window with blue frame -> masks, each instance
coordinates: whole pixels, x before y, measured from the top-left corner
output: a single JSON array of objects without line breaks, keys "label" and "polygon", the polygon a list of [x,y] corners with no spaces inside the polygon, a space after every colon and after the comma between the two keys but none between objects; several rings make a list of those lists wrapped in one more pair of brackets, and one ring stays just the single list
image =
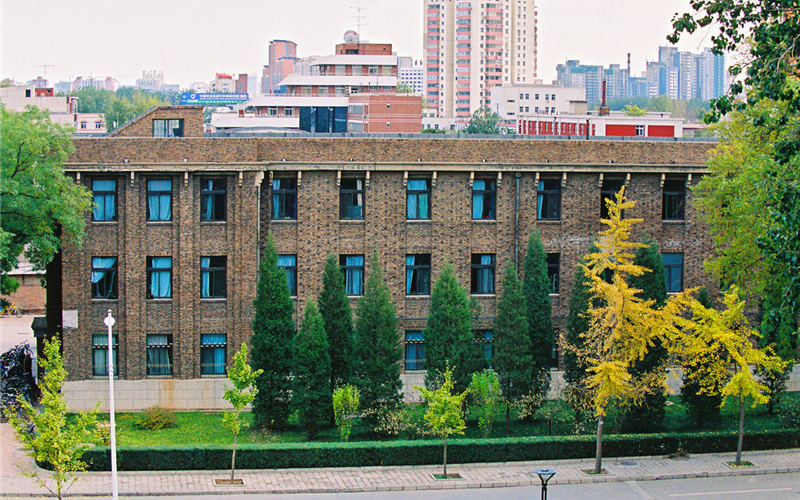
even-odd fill
[{"label": "window with blue frame", "polygon": [[92,182],[92,187],[94,206],[92,213],[92,221],[117,221],[117,187],[116,180],[112,179],[94,179]]},{"label": "window with blue frame", "polygon": [[226,220],[226,180],[222,178],[206,178],[201,180],[201,221],[213,221],[217,222]]},{"label": "window with blue frame", "polygon": [[[107,334],[92,334],[92,376],[108,376],[108,338]],[[114,375],[118,376],[119,372],[118,359],[118,335],[112,334],[112,345],[113,365]]]},{"label": "window with blue frame", "polygon": [[472,220],[492,220],[496,218],[495,212],[496,198],[496,181],[492,179],[475,179],[473,183],[472,194]]},{"label": "window with blue frame", "polygon": [[539,181],[537,188],[537,218],[540,220],[560,220],[561,191],[560,179],[544,179]]},{"label": "window with blue frame", "polygon": [[471,281],[470,292],[473,294],[495,294],[495,254],[472,254],[471,261]]},{"label": "window with blue frame", "polygon": [[291,296],[297,296],[297,259],[296,255],[278,255],[277,266],[285,271],[289,291]]},{"label": "window with blue frame", "polygon": [[172,179],[151,179],[147,181],[147,221],[172,221]]},{"label": "window with blue frame", "polygon": [[147,296],[149,299],[160,298],[172,298],[172,257],[147,257],[146,267],[147,275],[147,287],[148,291]]},{"label": "window with blue frame", "polygon": [[342,178],[340,182],[340,220],[363,220],[365,215],[364,206],[365,197],[364,178]]},{"label": "window with blue frame", "polygon": [[227,260],[225,256],[210,256],[206,257],[201,257],[201,298],[226,298],[226,282]]},{"label": "window with blue frame", "polygon": [[408,179],[407,184],[407,219],[412,220],[429,220],[431,217],[431,183],[430,179]]},{"label": "window with blue frame", "polygon": [[275,220],[297,220],[297,179],[293,177],[282,177],[280,178],[274,178],[272,182],[272,218]]},{"label": "window with blue frame", "polygon": [[425,353],[423,337],[423,331],[405,331],[405,354],[404,365],[405,371],[424,370]]},{"label": "window with blue frame", "polygon": [[345,284],[346,294],[350,296],[363,295],[364,261],[364,255],[340,255],[340,267],[345,277]]},{"label": "window with blue frame", "polygon": [[410,254],[406,256],[406,295],[430,295],[431,261],[430,254]]},{"label": "window with blue frame", "polygon": [[668,293],[677,293],[683,291],[683,253],[662,253],[662,259],[664,267],[666,286]]},{"label": "window with blue frame", "polygon": [[201,355],[201,375],[225,375],[226,371],[226,357],[227,339],[225,334],[201,334],[200,357]]},{"label": "window with blue frame", "polygon": [[91,295],[93,299],[116,299],[118,290],[117,281],[117,257],[92,257],[91,282]]}]

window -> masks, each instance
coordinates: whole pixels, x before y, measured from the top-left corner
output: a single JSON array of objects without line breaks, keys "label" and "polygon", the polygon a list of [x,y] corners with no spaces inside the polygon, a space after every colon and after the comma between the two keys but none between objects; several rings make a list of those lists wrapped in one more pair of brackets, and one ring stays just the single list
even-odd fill
[{"label": "window", "polygon": [[364,255],[340,255],[340,267],[345,276],[345,284],[346,294],[351,296],[362,295],[363,291]]},{"label": "window", "polygon": [[407,182],[407,219],[414,220],[429,220],[431,217],[431,192],[429,179],[409,179]]},{"label": "window", "polygon": [[495,212],[496,192],[496,181],[491,179],[475,179],[473,183],[472,198],[472,220],[492,220],[496,218]]},{"label": "window", "polygon": [[539,181],[537,189],[537,218],[540,220],[560,220],[560,215],[561,189],[560,181],[556,179],[545,179]]},{"label": "window", "polygon": [[211,256],[209,257],[201,257],[201,298],[226,298],[226,256]]},{"label": "window", "polygon": [[340,186],[340,219],[345,220],[364,220],[364,200],[365,194],[364,183],[364,179],[360,178],[342,178]]},{"label": "window", "polygon": [[620,179],[603,179],[603,183],[601,188],[600,207],[600,215],[601,219],[608,219],[609,213],[605,199],[609,199],[616,202],[616,195],[624,185],[624,180]]},{"label": "window", "polygon": [[677,180],[666,179],[664,183],[662,201],[662,216],[663,220],[684,220],[685,214],[685,205],[686,185],[685,180],[681,179]]},{"label": "window", "polygon": [[493,349],[493,330],[489,329],[481,329],[475,331],[475,338],[476,342],[480,345],[480,350],[485,360],[490,361],[493,357],[494,354]]},{"label": "window", "polygon": [[291,296],[297,296],[297,260],[296,255],[278,255],[277,266],[285,271],[289,290]]},{"label": "window", "polygon": [[117,257],[92,257],[91,284],[92,299],[117,299]]},{"label": "window", "polygon": [[645,126],[643,125],[636,125],[635,130],[635,135],[640,137],[645,135]]},{"label": "window", "polygon": [[153,119],[153,137],[183,137],[183,119]]},{"label": "window", "polygon": [[96,179],[92,181],[92,187],[94,204],[94,208],[92,214],[92,220],[97,221],[117,221],[116,201],[117,199],[116,184],[116,180],[110,179]]},{"label": "window", "polygon": [[406,295],[430,295],[431,260],[429,254],[410,254],[406,256]]},{"label": "window", "polygon": [[146,336],[146,375],[152,377],[172,377],[172,335],[160,334],[152,334]]},{"label": "window", "polygon": [[[108,376],[108,338],[107,334],[92,334],[92,376]],[[112,337],[112,345],[113,365],[114,375],[118,376],[119,372],[118,359],[118,337],[115,333]]]},{"label": "window", "polygon": [[172,218],[172,180],[168,179],[153,179],[147,181],[147,221],[170,221]]},{"label": "window", "polygon": [[172,295],[171,285],[172,277],[172,261],[171,257],[147,257],[147,298],[151,299],[156,298],[170,298]]},{"label": "window", "polygon": [[201,221],[225,221],[226,215],[226,183],[225,179],[216,178],[201,180]]},{"label": "window", "polygon": [[405,371],[424,370],[425,352],[422,331],[406,331],[405,336],[405,358],[404,363]]},{"label": "window", "polygon": [[675,293],[683,291],[683,253],[662,253],[662,259],[665,271],[665,277],[667,292],[670,293]]},{"label": "window", "polygon": [[560,261],[560,253],[548,253],[546,259],[547,270],[550,289],[549,293],[554,294],[559,294],[560,277],[559,267]]},{"label": "window", "polygon": [[297,220],[297,185],[296,178],[286,178],[273,178],[272,187],[273,219],[280,220]]},{"label": "window", "polygon": [[470,290],[472,294],[494,294],[495,290],[495,254],[472,254],[471,261],[471,286]]},{"label": "window", "polygon": [[225,375],[226,363],[226,351],[227,343],[225,334],[201,334],[200,354],[201,358],[201,375]]}]

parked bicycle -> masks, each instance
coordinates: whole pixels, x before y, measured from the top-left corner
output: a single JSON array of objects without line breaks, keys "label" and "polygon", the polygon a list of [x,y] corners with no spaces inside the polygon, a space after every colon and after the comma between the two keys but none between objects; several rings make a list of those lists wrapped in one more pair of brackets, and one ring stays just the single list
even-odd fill
[{"label": "parked bicycle", "polygon": [[0,304],[2,307],[0,310],[0,316],[9,316],[14,315],[19,318],[23,316],[22,311],[12,302],[4,299],[0,299]]},{"label": "parked bicycle", "polygon": [[23,343],[14,347],[0,356],[0,419],[6,421],[6,413],[19,411],[18,397],[21,396],[25,400],[32,403],[38,399],[39,390],[32,376],[32,359],[33,353],[28,343]]}]

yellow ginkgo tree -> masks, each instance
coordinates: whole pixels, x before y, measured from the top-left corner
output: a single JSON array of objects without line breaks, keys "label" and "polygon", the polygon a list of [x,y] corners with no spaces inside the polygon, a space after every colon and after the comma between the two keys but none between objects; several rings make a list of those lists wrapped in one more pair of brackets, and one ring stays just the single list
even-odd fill
[{"label": "yellow ginkgo tree", "polygon": [[634,401],[647,391],[664,390],[663,375],[657,371],[651,376],[634,380],[630,372],[631,365],[642,358],[654,344],[661,332],[659,316],[654,309],[654,301],[642,299],[639,295],[641,290],[628,285],[628,277],[641,275],[650,270],[633,263],[635,249],[645,245],[630,240],[632,227],[643,220],[622,216],[623,210],[634,208],[635,202],[625,200],[623,187],[613,200],[606,200],[609,217],[601,221],[609,227],[599,233],[599,240],[582,267],[589,281],[593,299],[588,311],[589,327],[579,346],[565,346],[577,355],[588,368],[587,386],[591,393],[591,403],[598,420],[596,454],[594,473],[602,473],[602,442],[604,421],[609,404],[613,401]]},{"label": "yellow ginkgo tree", "polygon": [[745,302],[739,297],[739,289],[733,285],[724,295],[724,309],[720,311],[705,307],[697,300],[687,295],[670,302],[665,310],[665,317],[669,319],[666,330],[670,343],[670,350],[678,356],[683,366],[696,367],[702,364],[702,370],[691,370],[690,375],[700,388],[698,393],[710,395],[722,394],[724,403],[731,396],[737,397],[739,405],[739,418],[738,439],[735,465],[741,465],[744,430],[745,400],[749,399],[754,407],[768,402],[767,387],[755,379],[754,371],[758,368],[769,370],[781,370],[785,367],[782,359],[774,354],[771,346],[757,349],[755,340],[761,335],[749,327],[744,314]]}]

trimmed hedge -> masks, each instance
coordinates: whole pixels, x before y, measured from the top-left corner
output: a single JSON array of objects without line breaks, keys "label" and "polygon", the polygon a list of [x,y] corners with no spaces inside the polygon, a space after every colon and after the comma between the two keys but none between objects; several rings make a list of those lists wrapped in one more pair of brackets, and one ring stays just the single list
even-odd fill
[{"label": "trimmed hedge", "polygon": [[[290,444],[240,445],[237,449],[237,469],[261,469],[440,464],[442,459],[442,443],[437,440],[406,441],[333,443],[294,443]],[[470,463],[592,458],[595,452],[595,436],[561,436],[557,437],[538,437],[452,440],[448,445],[448,463]],[[719,432],[670,433],[606,436],[603,441],[603,457],[663,455],[677,452],[696,453],[727,452],[736,449],[737,433],[733,431]],[[224,446],[195,446],[191,447],[122,447],[117,450],[118,470],[222,470],[230,467],[231,448]],[[800,429],[763,431],[745,434],[744,441],[745,450],[800,448]],[[83,457],[89,464],[89,471],[110,471],[110,455],[108,447],[97,447],[87,451]]]}]

